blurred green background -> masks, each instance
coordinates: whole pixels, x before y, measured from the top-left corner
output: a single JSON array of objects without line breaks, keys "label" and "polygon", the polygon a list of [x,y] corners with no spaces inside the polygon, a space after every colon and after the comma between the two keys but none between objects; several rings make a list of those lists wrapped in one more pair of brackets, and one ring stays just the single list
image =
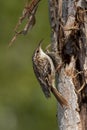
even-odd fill
[{"label": "blurred green background", "polygon": [[14,28],[18,20],[21,15],[23,9],[26,2],[25,0],[0,0],[0,130],[58,130],[57,126],[56,115],[57,108],[56,101],[52,95],[51,99],[47,100],[43,94],[33,72],[32,65],[32,54],[34,50],[37,46],[37,44],[43,37],[44,39],[44,43],[43,48],[45,48],[50,42],[50,29],[48,11],[48,2],[47,0],[43,0],[40,2],[38,10],[36,16],[36,24],[30,32],[25,36],[19,36],[11,48],[8,48],[8,44],[10,40],[11,40],[14,33]]}]

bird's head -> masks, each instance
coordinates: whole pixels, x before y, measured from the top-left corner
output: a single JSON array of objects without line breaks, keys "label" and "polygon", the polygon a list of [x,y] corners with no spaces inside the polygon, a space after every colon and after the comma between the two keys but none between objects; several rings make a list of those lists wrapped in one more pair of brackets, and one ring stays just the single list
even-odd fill
[{"label": "bird's head", "polygon": [[42,49],[41,46],[43,40],[41,40],[38,45],[34,52],[33,57],[33,59],[35,59],[39,58],[44,57],[45,54]]}]

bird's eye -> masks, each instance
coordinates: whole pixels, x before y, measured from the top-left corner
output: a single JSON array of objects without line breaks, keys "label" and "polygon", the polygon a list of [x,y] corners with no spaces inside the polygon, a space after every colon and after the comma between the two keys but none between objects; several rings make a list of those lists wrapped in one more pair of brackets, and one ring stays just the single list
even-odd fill
[{"label": "bird's eye", "polygon": [[37,50],[37,53],[39,53],[39,50]]}]

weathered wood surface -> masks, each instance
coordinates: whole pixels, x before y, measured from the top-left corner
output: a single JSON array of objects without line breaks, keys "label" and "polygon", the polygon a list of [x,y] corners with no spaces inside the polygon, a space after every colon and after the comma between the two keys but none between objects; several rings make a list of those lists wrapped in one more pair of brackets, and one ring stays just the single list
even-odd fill
[{"label": "weathered wood surface", "polygon": [[62,64],[61,68],[60,69],[57,73],[57,85],[58,89],[68,102],[69,103],[69,107],[64,107],[62,108],[58,103],[58,111],[57,118],[58,116],[59,129],[62,130],[87,130],[87,81],[87,0],[49,0],[49,7],[50,23],[52,31],[51,40],[52,38],[52,51],[56,53],[56,59],[58,59],[58,62],[56,66]]}]

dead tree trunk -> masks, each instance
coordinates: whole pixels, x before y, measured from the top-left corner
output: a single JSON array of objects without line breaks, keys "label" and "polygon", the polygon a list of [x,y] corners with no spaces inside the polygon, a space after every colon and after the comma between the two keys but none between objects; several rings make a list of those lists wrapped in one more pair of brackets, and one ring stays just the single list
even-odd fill
[{"label": "dead tree trunk", "polygon": [[52,40],[52,51],[56,54],[54,59],[56,59],[55,65],[57,72],[56,76],[57,82],[57,87],[60,92],[65,98],[68,102],[69,106],[67,109],[66,107],[62,108],[58,103],[58,115],[57,113],[59,128],[61,130],[87,130],[87,0],[49,0],[49,9],[50,21],[52,32],[51,38]]}]

